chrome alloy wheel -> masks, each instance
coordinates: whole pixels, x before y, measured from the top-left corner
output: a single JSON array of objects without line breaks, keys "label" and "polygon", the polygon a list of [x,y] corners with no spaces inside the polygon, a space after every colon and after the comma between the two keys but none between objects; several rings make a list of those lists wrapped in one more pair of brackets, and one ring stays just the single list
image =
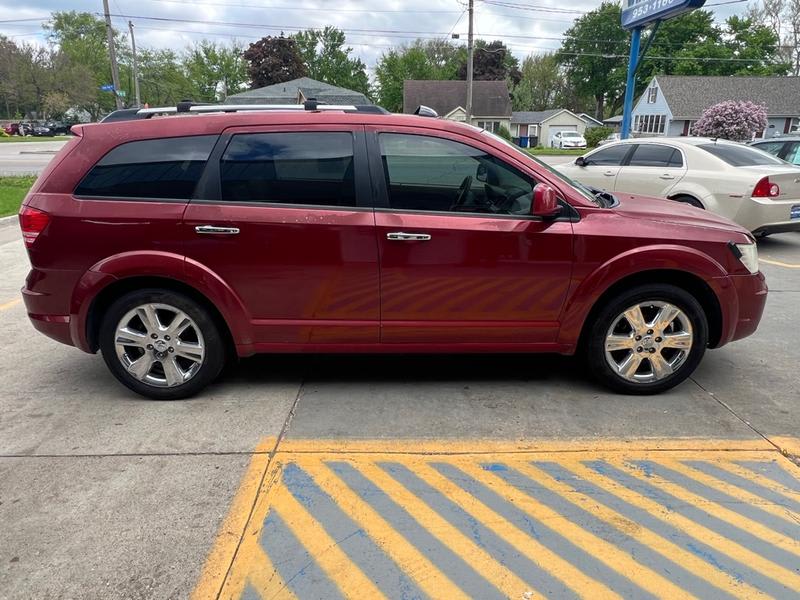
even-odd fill
[{"label": "chrome alloy wheel", "polygon": [[192,379],[202,367],[205,355],[205,346],[202,334],[196,323],[182,310],[166,304],[148,303],[137,307],[125,314],[117,325],[114,341],[117,356],[121,364],[131,376],[147,384],[158,387],[176,387]]},{"label": "chrome alloy wheel", "polygon": [[619,376],[628,381],[636,383],[652,383],[665,379],[679,369],[687,359],[693,346],[693,334],[691,322],[685,313],[679,308],[667,302],[651,301],[637,304],[628,308],[615,319],[607,332],[605,340],[605,353],[606,361]]}]

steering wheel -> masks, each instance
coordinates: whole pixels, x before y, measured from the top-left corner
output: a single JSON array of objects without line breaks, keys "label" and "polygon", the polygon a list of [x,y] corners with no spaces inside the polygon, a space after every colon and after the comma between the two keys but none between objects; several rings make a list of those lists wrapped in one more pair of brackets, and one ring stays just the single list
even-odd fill
[{"label": "steering wheel", "polygon": [[457,197],[455,202],[451,206],[450,210],[454,211],[460,208],[465,202],[472,185],[473,177],[467,175],[461,183],[459,188]]}]

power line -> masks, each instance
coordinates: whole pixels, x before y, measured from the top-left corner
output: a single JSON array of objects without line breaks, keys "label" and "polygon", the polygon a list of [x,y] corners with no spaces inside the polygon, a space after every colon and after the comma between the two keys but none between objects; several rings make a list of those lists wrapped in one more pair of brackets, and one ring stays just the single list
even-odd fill
[{"label": "power line", "polygon": [[[318,10],[302,6],[266,5],[262,5],[235,3],[228,3],[203,0],[146,0],[152,2],[196,5],[211,6],[244,8],[262,10],[277,10],[300,11]],[[459,10],[434,10],[420,9],[386,10],[380,9],[376,10],[370,9],[367,11],[363,9],[349,9],[336,7],[335,12],[374,13],[414,13],[437,14],[457,14]]]}]

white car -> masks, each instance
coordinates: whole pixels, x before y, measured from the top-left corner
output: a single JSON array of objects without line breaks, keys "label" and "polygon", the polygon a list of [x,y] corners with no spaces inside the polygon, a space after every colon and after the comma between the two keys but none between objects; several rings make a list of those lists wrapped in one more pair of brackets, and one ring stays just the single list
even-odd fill
[{"label": "white car", "polygon": [[569,148],[587,148],[587,141],[582,135],[575,131],[557,131],[551,138],[551,147],[554,148],[564,149]]},{"label": "white car", "polygon": [[569,177],[589,186],[616,193],[627,192],[681,201],[729,218],[757,235],[800,230],[800,169],[763,151],[737,143],[706,138],[681,137],[683,138],[633,139],[606,145],[578,158],[574,163],[559,166],[559,170]]},{"label": "white car", "polygon": [[607,144],[621,141],[621,133],[612,133],[607,137],[600,141],[597,145],[600,146],[607,145]]}]

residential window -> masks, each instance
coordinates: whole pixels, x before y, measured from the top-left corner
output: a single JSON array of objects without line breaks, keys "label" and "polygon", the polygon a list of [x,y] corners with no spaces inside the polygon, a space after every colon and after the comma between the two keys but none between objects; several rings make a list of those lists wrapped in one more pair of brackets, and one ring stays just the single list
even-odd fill
[{"label": "residential window", "polygon": [[478,127],[486,130],[493,133],[497,133],[500,126],[500,121],[478,121],[477,124]]},{"label": "residential window", "polygon": [[223,201],[335,206],[352,206],[356,204],[355,196],[353,138],[348,132],[297,132],[293,133],[259,133],[234,135],[220,162],[221,195]]},{"label": "residential window", "polygon": [[655,86],[653,86],[648,89],[647,102],[649,104],[653,104],[657,102],[658,94],[658,88]]},{"label": "residential window", "polygon": [[206,135],[144,140],[125,143],[111,150],[96,164],[80,183],[75,191],[75,195],[86,197],[112,197],[158,199],[190,199],[205,167],[206,162],[217,139],[217,135]]},{"label": "residential window", "polygon": [[651,114],[647,115],[636,115],[634,130],[639,133],[646,134],[663,134],[665,131],[667,118],[666,115],[656,115]]}]

